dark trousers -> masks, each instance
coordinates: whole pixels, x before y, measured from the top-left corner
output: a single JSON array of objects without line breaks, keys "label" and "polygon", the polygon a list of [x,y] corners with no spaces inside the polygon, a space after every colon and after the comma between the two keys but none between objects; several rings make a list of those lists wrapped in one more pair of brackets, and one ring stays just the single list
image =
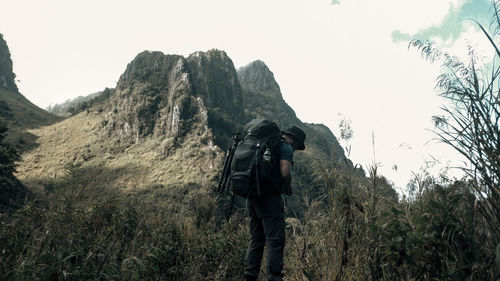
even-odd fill
[{"label": "dark trousers", "polygon": [[267,276],[268,280],[282,280],[283,276],[283,256],[285,241],[285,232],[284,209],[283,201],[280,195],[269,195],[262,197],[248,199],[247,204],[250,220],[250,228],[251,240],[248,247],[246,257],[246,269],[245,274],[248,276],[258,277],[260,270],[265,245],[267,245]]}]

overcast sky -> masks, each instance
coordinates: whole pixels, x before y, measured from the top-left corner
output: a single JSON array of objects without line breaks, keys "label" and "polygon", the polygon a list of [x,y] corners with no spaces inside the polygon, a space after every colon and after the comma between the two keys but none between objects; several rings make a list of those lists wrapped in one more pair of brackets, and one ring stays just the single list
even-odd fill
[{"label": "overcast sky", "polygon": [[[265,62],[274,74],[286,102],[293,108],[300,119],[305,122],[326,124],[339,137],[338,124],[342,117],[351,120],[355,136],[350,140],[352,160],[366,167],[374,158],[381,165],[380,172],[400,187],[404,187],[411,176],[432,159],[437,159],[443,165],[457,165],[459,158],[455,152],[433,140],[431,116],[441,113],[438,108],[441,102],[434,88],[441,66],[423,60],[415,49],[408,49],[408,39],[430,39],[453,53],[462,56],[466,53],[466,39],[483,51],[485,56],[492,56],[493,52],[485,38],[468,18],[475,18],[485,26],[489,24],[491,3],[487,0],[213,0],[152,1],[96,0],[77,1],[51,0],[38,1],[4,0],[0,12],[0,30],[9,46],[20,92],[37,105],[44,108],[51,104],[61,103],[68,99],[100,91],[107,87],[113,87],[128,63],[142,50],[152,50],[187,56],[196,51],[205,51],[214,48],[226,51],[237,68],[259,59]],[[372,143],[372,133],[375,137],[375,154]]]}]

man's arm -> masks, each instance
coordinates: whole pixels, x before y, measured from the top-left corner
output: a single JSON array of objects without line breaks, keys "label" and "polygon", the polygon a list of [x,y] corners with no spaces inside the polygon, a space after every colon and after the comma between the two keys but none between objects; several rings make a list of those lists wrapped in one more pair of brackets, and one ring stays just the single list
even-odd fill
[{"label": "man's arm", "polygon": [[282,187],[286,195],[292,195],[293,192],[291,186],[292,179],[291,172],[291,165],[290,161],[286,160],[280,160],[280,167],[281,175],[283,180],[283,184]]}]

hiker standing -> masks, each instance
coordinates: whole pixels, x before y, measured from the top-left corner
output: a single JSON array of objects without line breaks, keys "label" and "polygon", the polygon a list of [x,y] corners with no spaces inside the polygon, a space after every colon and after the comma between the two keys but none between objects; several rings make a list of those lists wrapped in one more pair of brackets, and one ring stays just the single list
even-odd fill
[{"label": "hiker standing", "polygon": [[285,232],[284,205],[281,194],[292,195],[291,181],[292,183],[291,167],[293,163],[293,152],[296,150],[305,150],[304,142],[306,137],[305,132],[296,126],[293,126],[288,129],[283,131],[279,145],[279,179],[273,182],[262,183],[261,190],[264,192],[259,196],[252,196],[247,199],[247,205],[250,221],[250,229],[251,239],[247,251],[245,276],[246,280],[257,280],[260,270],[265,245],[267,244],[267,276],[268,280],[283,280],[283,257],[285,241]]}]

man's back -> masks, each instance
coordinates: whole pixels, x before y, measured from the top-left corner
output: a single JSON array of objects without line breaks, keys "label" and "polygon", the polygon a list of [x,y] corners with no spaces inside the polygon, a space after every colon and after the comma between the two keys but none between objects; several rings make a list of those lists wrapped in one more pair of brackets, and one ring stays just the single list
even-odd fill
[{"label": "man's back", "polygon": [[[301,150],[305,149],[304,141],[305,139],[305,134],[299,127],[294,126],[283,132],[279,145],[279,172],[275,176],[280,178],[278,187],[279,193],[251,197],[247,199],[248,212],[250,219],[250,228],[251,240],[247,251],[245,276],[246,280],[257,280],[259,273],[265,245],[267,244],[267,274],[268,280],[283,280],[283,257],[285,241],[285,231],[284,208],[283,200],[281,196],[283,192],[288,195],[292,195],[291,181],[292,183],[291,167],[293,163],[293,151],[297,149]],[[264,186],[270,188],[275,186]]]}]

